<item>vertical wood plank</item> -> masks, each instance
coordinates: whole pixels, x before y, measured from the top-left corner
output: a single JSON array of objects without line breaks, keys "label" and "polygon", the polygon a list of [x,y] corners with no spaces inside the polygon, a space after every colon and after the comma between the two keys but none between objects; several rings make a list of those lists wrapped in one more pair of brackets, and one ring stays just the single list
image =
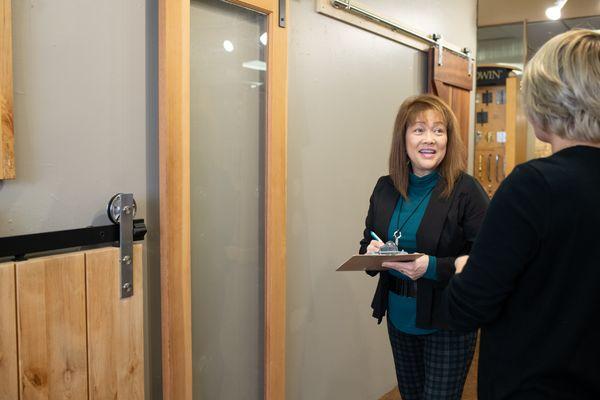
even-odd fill
[{"label": "vertical wood plank", "polygon": [[0,264],[0,400],[14,400],[18,399],[18,356],[16,322],[16,304],[15,281],[15,268],[14,263]]},{"label": "vertical wood plank", "polygon": [[0,179],[15,179],[14,146],[13,102],[13,82],[12,59],[12,41],[11,6],[11,0],[0,0]]},{"label": "vertical wood plank", "polygon": [[190,154],[189,146],[190,122],[190,63],[189,58],[190,0],[158,0],[158,43],[159,83],[158,87],[159,115],[158,121],[159,141],[160,233],[161,273],[161,315],[163,394],[164,400],[192,400],[191,301],[190,272]]},{"label": "vertical wood plank", "polygon": [[287,171],[287,56],[288,30],[290,29],[289,10],[287,14],[286,28],[279,28],[277,6],[273,4],[272,12],[268,17],[268,25],[270,42],[268,50],[267,115],[268,123],[266,161],[266,191],[265,268],[265,400],[284,400],[285,396],[286,356],[285,358],[286,316],[286,225],[287,189],[286,185]]},{"label": "vertical wood plank", "polygon": [[506,167],[505,172],[506,176],[513,170],[515,166],[526,161],[527,157],[527,122],[523,108],[521,104],[520,87],[520,77],[510,77],[506,79],[506,125],[505,162]]},{"label": "vertical wood plank", "polygon": [[452,86],[451,91],[451,107],[457,118],[460,128],[460,136],[465,148],[465,154],[468,150],[469,140],[468,141],[470,124],[470,91]]},{"label": "vertical wood plank", "polygon": [[120,298],[119,248],[105,248],[86,252],[86,268],[88,335],[89,400],[109,399],[114,400],[144,400],[144,359],[143,306],[142,245],[136,244],[134,248],[134,293],[132,297],[125,299]]},{"label": "vertical wood plank", "polygon": [[53,399],[87,399],[86,313],[85,308],[85,269],[83,252],[36,259],[16,264],[16,275],[19,355],[20,361],[20,392],[21,400]]}]

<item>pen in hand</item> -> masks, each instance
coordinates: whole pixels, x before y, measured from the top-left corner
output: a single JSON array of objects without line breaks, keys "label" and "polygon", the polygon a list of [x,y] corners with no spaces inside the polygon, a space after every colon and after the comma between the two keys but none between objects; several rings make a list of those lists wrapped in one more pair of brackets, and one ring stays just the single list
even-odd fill
[{"label": "pen in hand", "polygon": [[377,236],[377,234],[376,234],[372,231],[370,231],[370,235],[376,240],[382,243],[384,243],[382,239]]},{"label": "pen in hand", "polygon": [[371,242],[367,248],[367,253],[369,254],[373,254],[378,252],[380,247],[382,247],[384,244],[383,240],[372,231],[370,231],[370,235],[375,240]]}]

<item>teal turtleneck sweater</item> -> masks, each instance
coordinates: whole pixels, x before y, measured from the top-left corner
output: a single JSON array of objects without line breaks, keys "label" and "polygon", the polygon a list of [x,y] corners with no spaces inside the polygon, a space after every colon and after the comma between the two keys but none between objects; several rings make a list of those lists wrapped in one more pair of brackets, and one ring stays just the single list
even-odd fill
[{"label": "teal turtleneck sweater", "polygon": [[[409,177],[408,196],[407,201],[400,196],[389,224],[388,238],[392,239],[395,231],[401,226],[401,237],[399,241],[399,248],[411,253],[416,251],[416,234],[430,199],[432,191],[438,181],[439,175],[436,171],[420,178],[411,173]],[[401,296],[389,291],[388,316],[395,328],[405,333],[419,335],[434,333],[437,330],[424,330],[416,327],[416,298]],[[421,279],[436,279],[436,258],[430,255],[427,271]],[[390,274],[401,279],[410,280],[407,276],[391,269]]]}]

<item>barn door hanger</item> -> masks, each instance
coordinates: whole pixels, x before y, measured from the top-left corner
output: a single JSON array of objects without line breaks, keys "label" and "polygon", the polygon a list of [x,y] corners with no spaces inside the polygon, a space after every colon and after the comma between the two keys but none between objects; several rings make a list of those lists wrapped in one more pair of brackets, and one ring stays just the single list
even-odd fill
[{"label": "barn door hanger", "polygon": [[[444,45],[442,43],[442,35],[437,33],[431,34],[431,39],[436,43],[434,44],[438,50],[438,58],[437,60],[438,66],[443,66],[444,49]],[[467,71],[468,76],[472,76],[473,68],[473,59],[471,56],[471,49],[465,47],[460,50],[459,54],[464,55],[467,59],[468,62]],[[445,46],[449,49],[451,48]]]},{"label": "barn door hanger", "polygon": [[468,76],[472,76],[473,70],[473,59],[471,56],[471,51],[469,48],[465,47],[462,50],[462,52],[466,55],[468,62]]},{"label": "barn door hanger", "polygon": [[133,221],[137,208],[136,203],[131,193],[118,193],[111,198],[108,204],[107,213],[110,220],[115,224],[119,225],[119,239],[120,255],[119,259],[120,265],[120,287],[121,299],[127,298],[132,296],[134,291],[133,282]]},{"label": "barn door hanger", "polygon": [[436,45],[438,49],[438,66],[443,66],[443,50],[444,48],[442,44],[442,35],[440,34],[435,33],[431,35],[431,37],[436,43]]}]

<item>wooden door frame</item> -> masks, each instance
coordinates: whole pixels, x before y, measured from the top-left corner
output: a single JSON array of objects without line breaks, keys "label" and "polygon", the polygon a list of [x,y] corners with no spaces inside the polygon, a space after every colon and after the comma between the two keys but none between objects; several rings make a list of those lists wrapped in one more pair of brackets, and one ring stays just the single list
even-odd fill
[{"label": "wooden door frame", "polygon": [[12,45],[11,0],[0,0],[0,180],[15,178],[14,141],[13,100],[13,68]]},{"label": "wooden door frame", "polygon": [[[190,95],[190,0],[158,0],[158,78],[160,227],[162,367],[163,371],[163,399],[168,400],[192,400],[192,359],[190,261]],[[227,0],[229,2],[267,15],[268,48],[267,63],[267,117],[265,179],[265,244],[277,243],[276,247],[265,245],[264,393],[267,400],[281,400],[285,398],[285,384],[286,230],[287,122],[287,28],[279,27],[278,0]]]}]

